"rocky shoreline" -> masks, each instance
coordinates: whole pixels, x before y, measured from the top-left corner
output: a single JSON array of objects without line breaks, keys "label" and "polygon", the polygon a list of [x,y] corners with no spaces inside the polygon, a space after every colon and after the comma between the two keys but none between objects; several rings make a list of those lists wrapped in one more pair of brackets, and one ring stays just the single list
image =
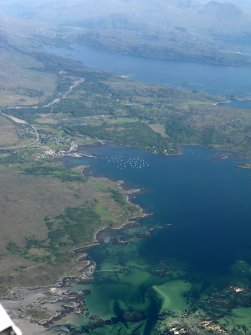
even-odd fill
[{"label": "rocky shoreline", "polygon": [[[137,226],[140,220],[153,214],[147,213],[139,206],[133,203],[133,197],[137,194],[144,191],[140,189],[129,189],[123,181],[117,181],[121,190],[126,196],[126,201],[139,209],[139,215],[131,218],[120,226],[115,228],[107,227],[103,227],[96,231],[92,243],[72,250],[76,256],[77,264],[72,270],[70,275],[60,277],[55,284],[50,286],[23,288],[13,288],[7,297],[1,297],[1,301],[16,324],[26,335],[41,334],[57,334],[57,322],[66,317],[69,318],[79,315],[87,315],[88,311],[85,307],[85,297],[91,293],[88,289],[80,292],[73,291],[70,287],[75,284],[87,284],[93,282],[93,277],[96,267],[96,263],[88,258],[88,251],[104,243],[117,244],[122,244],[127,243],[127,240],[116,238],[110,238],[107,242],[104,236],[124,231],[129,228]],[[137,237],[148,237],[152,231],[148,231]]]}]

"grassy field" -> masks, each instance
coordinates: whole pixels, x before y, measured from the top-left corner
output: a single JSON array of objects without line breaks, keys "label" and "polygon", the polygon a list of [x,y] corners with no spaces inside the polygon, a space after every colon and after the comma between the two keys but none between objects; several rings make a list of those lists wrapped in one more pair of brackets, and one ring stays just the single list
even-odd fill
[{"label": "grassy field", "polygon": [[15,119],[16,121],[11,120],[10,118],[5,115],[0,115],[0,150],[17,150],[22,148],[26,148],[37,143],[39,139],[38,140],[38,135],[35,128],[31,125],[20,119]]},{"label": "grassy field", "polygon": [[[30,62],[29,56],[14,55],[9,60],[6,53],[0,59],[15,63],[15,68],[10,70],[10,78],[6,77],[6,91],[0,83],[0,95],[5,93],[12,102],[2,100],[3,104],[25,104],[46,102],[48,107],[9,109],[4,112],[27,121],[27,125],[18,125],[5,118],[0,117],[0,145],[4,147],[26,142],[27,148],[0,156],[0,209],[1,213],[0,264],[7,271],[0,278],[0,286],[31,285],[53,281],[61,274],[71,268],[74,261],[70,252],[71,248],[90,242],[96,230],[101,227],[119,225],[137,213],[138,209],[127,204],[125,196],[116,183],[104,179],[86,178],[77,170],[68,170],[52,159],[66,153],[75,144],[86,144],[106,140],[119,144],[137,146],[151,151],[165,153],[179,153],[179,144],[198,144],[231,151],[250,157],[251,153],[250,131],[251,119],[250,111],[228,109],[215,106],[217,99],[202,94],[156,85],[142,84],[113,75],[88,70],[74,63],[49,56],[40,55]],[[35,127],[40,138],[35,147],[28,147],[34,139],[34,135],[29,131]],[[13,97],[18,91],[25,99],[20,103]],[[73,90],[69,89],[76,81],[80,83]]]},{"label": "grassy field", "polygon": [[[35,287],[43,285],[53,285],[63,275],[79,275],[83,271],[72,250],[92,243],[96,232],[103,227],[118,227],[141,214],[139,208],[129,203],[126,194],[115,181],[82,175],[82,167],[71,169],[64,167],[60,160],[63,156],[74,152],[78,144],[91,144],[105,141],[142,148],[156,153],[175,154],[180,152],[179,146],[183,144],[198,144],[214,148],[227,150],[251,158],[251,111],[237,110],[215,106],[219,99],[202,94],[164,86],[138,83],[115,75],[101,73],[86,69],[75,63],[45,55],[37,55],[32,60],[26,55],[14,54],[9,58],[7,52],[0,55],[0,66],[3,70],[3,79],[0,84],[0,106],[19,107],[2,109],[13,121],[0,115],[0,149],[6,149],[0,151],[0,203],[1,223],[0,246],[0,296],[4,296],[14,287]],[[167,293],[170,288],[158,286],[157,290],[167,306],[172,299],[176,299],[182,308],[186,308],[184,301],[179,297],[186,291],[186,287],[169,297]],[[37,319],[45,317],[43,309],[31,309],[26,314]],[[15,121],[15,117],[24,120],[23,125]],[[28,108],[35,103],[38,108]]]},{"label": "grassy field", "polygon": [[[0,287],[11,285],[26,285],[30,286],[52,281],[72,266],[73,256],[70,252],[71,248],[91,242],[95,230],[103,226],[111,225],[116,226],[138,212],[136,208],[128,204],[121,207],[119,203],[114,200],[112,190],[120,192],[117,183],[104,179],[98,179],[90,178],[85,181],[64,181],[50,174],[44,175],[28,173],[24,174],[15,166],[0,165],[0,200],[1,222],[0,249],[0,266],[2,270],[0,277]],[[68,228],[57,218],[61,215],[67,215],[77,212],[80,207],[85,212],[93,201],[96,207],[91,207],[97,222],[86,220],[81,227],[82,236],[77,240],[71,239],[63,250],[67,258],[63,264],[59,257],[54,255],[53,247],[62,241],[56,232],[59,226],[66,232]],[[48,226],[46,219],[56,223],[54,228]],[[75,221],[76,225],[82,220],[76,216]],[[52,256],[49,263],[48,255]],[[55,244],[49,244],[54,239]],[[6,279],[11,275],[11,280]],[[54,266],[53,272],[50,270]]]},{"label": "grassy field", "polygon": [[44,70],[43,64],[35,60],[29,56],[18,52],[3,50],[1,50],[0,57],[1,80],[0,83],[0,107],[10,106],[35,105],[45,102],[49,97],[53,96],[56,86],[57,75]]},{"label": "grassy field", "polygon": [[[97,141],[111,141],[115,143],[126,145],[132,145],[156,152],[173,154],[179,152],[179,146],[183,144],[197,144],[216,149],[229,151],[245,157],[251,157],[250,127],[251,123],[251,111],[217,106],[217,102],[222,102],[223,98],[211,97],[201,93],[178,89],[174,89],[159,85],[143,84],[116,76],[95,72],[91,73],[84,69],[82,75],[86,80],[66,98],[46,111],[60,122],[60,117],[64,114],[64,121],[61,125],[61,129],[70,136],[84,138],[88,137]],[[75,119],[75,123],[70,121]],[[37,121],[41,122],[41,118]]]},{"label": "grassy field", "polygon": [[15,126],[13,123],[4,117],[0,115],[0,148],[2,147],[6,147],[11,146],[17,144],[19,140],[17,134]]}]

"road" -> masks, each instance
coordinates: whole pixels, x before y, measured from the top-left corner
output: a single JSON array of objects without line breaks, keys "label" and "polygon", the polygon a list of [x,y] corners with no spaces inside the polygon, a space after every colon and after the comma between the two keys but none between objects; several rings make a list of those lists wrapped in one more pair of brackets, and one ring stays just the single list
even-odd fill
[{"label": "road", "polygon": [[[36,137],[34,141],[28,144],[16,146],[4,147],[3,149],[7,150],[20,149],[26,148],[34,145],[37,144],[40,140],[39,134],[35,126],[31,124],[26,121],[9,114],[4,113],[0,109],[0,115],[9,119],[15,123],[29,126],[34,130]],[[83,78],[78,78],[69,88],[67,91],[62,94],[62,92],[60,92],[58,97],[53,99],[50,103],[47,104],[42,106],[43,108],[47,108],[53,105],[58,103],[63,99],[67,98],[72,91],[82,83],[86,80]],[[24,107],[19,106],[14,106],[12,107],[8,107],[5,109],[20,109]],[[36,109],[40,108],[38,107],[40,106],[31,106],[27,108]]]}]

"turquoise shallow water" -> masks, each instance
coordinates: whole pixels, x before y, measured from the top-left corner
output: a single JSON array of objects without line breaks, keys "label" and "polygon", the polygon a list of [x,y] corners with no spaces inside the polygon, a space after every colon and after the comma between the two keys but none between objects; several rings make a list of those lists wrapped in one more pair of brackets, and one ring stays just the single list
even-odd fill
[{"label": "turquoise shallow water", "polygon": [[[132,238],[126,246],[104,245],[90,252],[90,257],[97,262],[96,283],[89,286],[93,293],[86,300],[91,315],[98,315],[104,320],[113,320],[113,329],[109,324],[101,329],[92,330],[90,334],[155,334],[159,313],[167,310],[177,316],[192,307],[187,297],[199,288],[199,293],[193,301],[197,306],[204,295],[209,291],[236,280],[232,273],[233,264],[242,259],[251,264],[251,248],[250,244],[251,224],[251,171],[237,168],[238,161],[233,158],[225,160],[214,160],[215,153],[205,149],[196,147],[186,147],[182,156],[165,157],[130,148],[111,145],[106,145],[89,150],[98,157],[89,161],[95,174],[123,180],[134,187],[144,188],[145,192],[137,195],[134,201],[147,210],[154,212],[154,215],[141,221],[141,230],[146,230],[157,225],[165,228],[154,232],[150,238]],[[66,163],[74,165],[88,162],[87,159],[71,159]],[[136,232],[132,230],[121,234]]]},{"label": "turquoise shallow water", "polygon": [[[95,174],[123,180],[132,187],[144,188],[144,193],[138,194],[134,201],[155,215],[141,221],[140,227],[117,233],[124,237],[133,236],[126,245],[103,245],[91,251],[89,257],[97,262],[94,284],[75,288],[79,290],[90,288],[92,293],[85,301],[90,315],[78,317],[75,323],[75,334],[112,335],[143,335],[162,334],[157,331],[164,328],[163,334],[170,334],[164,331],[174,320],[181,325],[183,313],[192,325],[194,317],[196,326],[201,318],[210,318],[225,329],[226,333],[235,335],[251,333],[251,321],[249,305],[251,262],[251,247],[250,243],[251,223],[251,170],[237,169],[237,159],[219,160],[210,159],[216,154],[208,150],[197,147],[186,147],[182,156],[166,157],[127,147],[106,145],[89,150],[98,157],[94,160],[69,158],[66,163],[72,165],[90,163]],[[81,61],[85,65],[103,70],[122,73],[138,80],[161,83],[217,95],[249,95],[251,84],[251,68],[220,67],[211,65],[157,60],[121,55],[115,55],[83,47],[77,47],[73,50],[54,49],[50,51]],[[149,238],[135,238],[157,226],[164,227],[151,233]],[[250,108],[250,102],[233,102],[231,106],[241,108]],[[245,287],[243,295],[236,296],[233,287]],[[97,325],[99,319],[104,320]]]},{"label": "turquoise shallow water", "polygon": [[[145,224],[150,224],[154,221],[163,224],[172,224],[171,228],[165,232],[158,233],[151,239],[144,242],[145,249],[152,249],[151,254],[160,256],[164,254],[188,261],[201,268],[208,267],[215,271],[224,271],[224,268],[243,252],[246,256],[250,245],[249,240],[251,232],[251,178],[251,171],[237,168],[238,163],[235,159],[221,160],[212,160],[214,153],[208,150],[196,147],[185,148],[182,156],[165,157],[129,148],[108,145],[91,151],[98,155],[98,159],[94,160],[93,169],[94,173],[104,175],[111,178],[124,180],[135,187],[144,188],[146,192],[137,196],[136,201],[144,208],[155,213],[154,217],[145,220]],[[128,158],[139,157],[139,161],[147,162],[150,166],[141,167],[142,162],[135,168],[126,163],[121,169],[116,160],[112,161],[111,157],[119,157],[127,163]],[[144,252],[144,245],[141,250]]]}]

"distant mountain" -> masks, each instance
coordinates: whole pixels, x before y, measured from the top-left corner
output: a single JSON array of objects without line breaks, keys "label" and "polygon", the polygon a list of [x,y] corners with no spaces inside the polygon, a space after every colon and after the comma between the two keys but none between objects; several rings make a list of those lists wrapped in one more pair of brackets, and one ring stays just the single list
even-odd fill
[{"label": "distant mountain", "polygon": [[0,15],[0,79],[0,108],[5,106],[24,105],[33,105],[46,100],[47,95],[51,95],[55,87],[55,75],[44,71],[44,64],[36,59],[36,55],[33,51],[38,51],[44,39],[50,36],[50,30],[43,24],[40,25],[29,22],[4,15]]},{"label": "distant mountain", "polygon": [[200,11],[202,14],[213,17],[223,17],[223,15],[229,20],[235,19],[239,19],[242,14],[243,14],[242,10],[235,5],[231,3],[223,3],[215,1],[211,1],[204,5]]},{"label": "distant mountain", "polygon": [[[75,42],[87,44],[92,47],[120,53],[168,59],[174,59],[230,65],[250,64],[250,56],[244,48],[244,44],[240,42],[240,37],[244,38],[251,33],[251,15],[232,3],[218,1],[174,0],[165,1],[161,0],[144,0],[134,3],[129,0],[127,2],[120,0],[121,7],[117,7],[118,12],[87,17],[83,16],[82,20],[75,22],[74,27],[78,26],[78,30],[66,28],[64,32],[64,38],[68,43]],[[127,8],[122,7],[126,2]]]},{"label": "distant mountain", "polygon": [[5,18],[0,16],[0,48],[7,48],[5,49],[11,48],[12,44],[11,37],[8,31],[9,30],[6,24],[6,20]]},{"label": "distant mountain", "polygon": [[55,32],[45,23],[41,22],[33,22],[4,15],[0,15],[0,46],[5,48],[18,50],[22,52],[26,50],[31,50],[32,48],[36,48],[41,45],[44,40],[55,36]]},{"label": "distant mountain", "polygon": [[[21,3],[17,0],[0,0],[1,9],[19,18],[24,18],[32,24],[36,21],[43,22],[52,26],[51,37],[55,36],[58,41],[69,44],[77,42],[116,52],[162,58],[175,59],[233,65],[249,64],[251,55],[250,51],[251,21],[251,7],[249,8],[245,0],[231,0],[227,1],[221,0],[210,1],[206,0],[94,0],[27,0]],[[36,43],[42,39],[35,36],[36,25],[34,25],[33,33],[30,40]],[[44,39],[45,44],[48,39],[48,31]],[[44,35],[39,32],[39,36]]]},{"label": "distant mountain", "polygon": [[251,16],[247,13],[245,13],[242,9],[231,3],[223,3],[215,1],[212,1],[200,7],[197,13],[197,16],[193,22],[199,27],[206,29],[208,29],[208,32],[212,31],[218,35],[226,34],[231,35],[240,33],[246,31],[251,31],[250,27],[251,20]]},{"label": "distant mountain", "polygon": [[6,34],[0,30],[0,48],[8,48],[9,46],[9,44]]}]

